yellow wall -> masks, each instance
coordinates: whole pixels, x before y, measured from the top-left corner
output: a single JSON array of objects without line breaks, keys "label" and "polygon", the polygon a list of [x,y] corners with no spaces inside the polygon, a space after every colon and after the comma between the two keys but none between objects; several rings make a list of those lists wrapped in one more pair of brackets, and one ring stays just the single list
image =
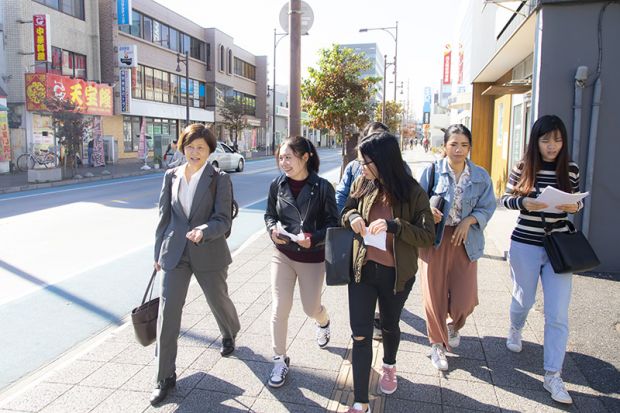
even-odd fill
[{"label": "yellow wall", "polygon": [[501,195],[504,191],[508,176],[508,154],[510,135],[511,95],[505,95],[495,99],[494,106],[493,132],[492,149],[491,176],[495,190],[496,195]]},{"label": "yellow wall", "polygon": [[117,144],[119,159],[137,159],[137,152],[131,152],[125,153],[124,148],[123,116],[118,115],[116,116],[108,116],[102,117],[102,121],[103,135],[109,135],[113,136]]}]

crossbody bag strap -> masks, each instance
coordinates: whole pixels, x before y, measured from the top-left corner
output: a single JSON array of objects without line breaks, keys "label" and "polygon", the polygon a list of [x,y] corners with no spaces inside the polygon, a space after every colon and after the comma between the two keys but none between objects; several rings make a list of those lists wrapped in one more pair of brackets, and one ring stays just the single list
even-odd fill
[{"label": "crossbody bag strap", "polygon": [[433,162],[432,165],[431,171],[431,175],[429,179],[429,185],[427,193],[429,197],[429,198],[435,193],[434,189],[435,185],[435,177],[436,169],[435,162]]}]

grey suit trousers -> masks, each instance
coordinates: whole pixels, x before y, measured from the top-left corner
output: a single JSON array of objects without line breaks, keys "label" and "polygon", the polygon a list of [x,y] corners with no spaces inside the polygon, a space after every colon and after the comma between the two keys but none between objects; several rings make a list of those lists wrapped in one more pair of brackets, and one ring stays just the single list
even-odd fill
[{"label": "grey suit trousers", "polygon": [[176,360],[182,313],[192,274],[194,274],[205,295],[208,304],[213,314],[223,338],[235,338],[240,329],[240,325],[236,309],[228,294],[228,287],[226,282],[228,266],[224,267],[220,270],[204,272],[194,272],[186,248],[177,267],[169,271],[163,271],[161,282],[161,294],[157,330],[157,381],[170,377],[176,370]]}]

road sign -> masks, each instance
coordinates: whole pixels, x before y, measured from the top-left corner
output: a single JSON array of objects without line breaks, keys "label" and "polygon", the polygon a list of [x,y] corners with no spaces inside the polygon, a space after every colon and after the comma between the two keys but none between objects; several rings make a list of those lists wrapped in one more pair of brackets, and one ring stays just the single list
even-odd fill
[{"label": "road sign", "polygon": [[[314,19],[314,15],[312,10],[308,3],[301,1],[301,35],[309,34],[308,33],[313,24]],[[281,26],[285,33],[289,33],[289,1],[283,5],[279,15],[279,21]]]}]

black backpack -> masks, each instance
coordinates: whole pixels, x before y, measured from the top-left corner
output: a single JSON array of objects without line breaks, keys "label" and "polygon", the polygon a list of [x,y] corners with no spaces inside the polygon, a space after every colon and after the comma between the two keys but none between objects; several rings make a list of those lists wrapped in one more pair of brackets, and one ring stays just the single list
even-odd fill
[{"label": "black backpack", "polygon": [[[234,189],[232,186],[232,180],[231,182],[232,197],[231,208],[231,217],[233,220],[238,216],[239,208],[238,204],[234,198]],[[213,198],[215,198],[217,181],[220,175],[220,169],[215,167],[214,167],[217,177],[211,181],[210,188]],[[231,224],[231,229],[226,232],[225,236],[227,238],[231,235],[232,226]]]}]

